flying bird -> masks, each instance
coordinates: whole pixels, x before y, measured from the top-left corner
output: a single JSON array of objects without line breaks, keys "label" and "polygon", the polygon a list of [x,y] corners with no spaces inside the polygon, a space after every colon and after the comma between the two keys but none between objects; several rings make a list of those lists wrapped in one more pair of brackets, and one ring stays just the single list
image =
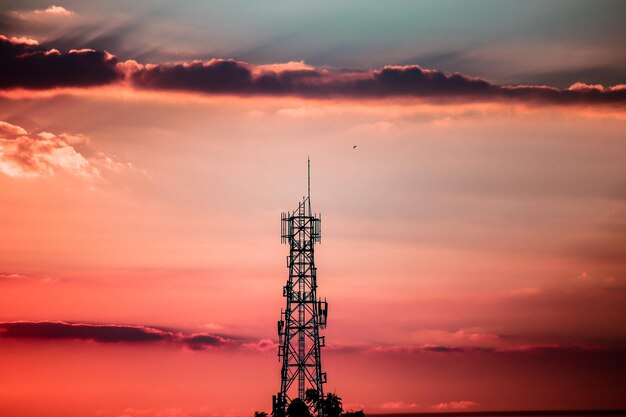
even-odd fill
[{"label": "flying bird", "polygon": [[356,145],[354,145],[353,148],[354,149],[358,146]]}]

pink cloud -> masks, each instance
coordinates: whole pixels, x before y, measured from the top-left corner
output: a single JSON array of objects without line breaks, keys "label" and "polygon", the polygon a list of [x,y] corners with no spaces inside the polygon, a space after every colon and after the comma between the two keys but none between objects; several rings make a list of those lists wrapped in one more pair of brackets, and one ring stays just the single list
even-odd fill
[{"label": "pink cloud", "polygon": [[413,409],[417,407],[417,403],[406,403],[402,401],[388,401],[390,402],[385,402],[380,405],[381,409],[392,410],[409,409]]},{"label": "pink cloud", "polygon": [[40,45],[38,41],[34,39],[25,37],[9,37],[2,35],[0,35],[0,40],[3,40],[9,42],[13,44],[20,44],[29,46],[33,46]]},{"label": "pink cloud", "polygon": [[438,404],[434,406],[435,409],[440,410],[464,410],[475,407],[479,405],[477,402],[471,401],[464,400],[460,401],[443,402]]},{"label": "pink cloud", "polygon": [[448,346],[452,345],[473,346],[496,346],[501,344],[502,340],[498,334],[476,330],[464,329],[460,329],[455,331],[451,331],[436,329],[427,329],[414,332],[414,340],[423,344],[423,346]]},{"label": "pink cloud", "polygon": [[242,346],[247,349],[256,350],[262,352],[264,352],[277,349],[278,345],[277,343],[271,340],[267,339],[262,339],[261,341],[255,342],[244,343]]},{"label": "pink cloud", "polygon": [[568,91],[591,92],[599,92],[599,93],[611,91],[622,91],[626,90],[626,84],[620,84],[613,86],[606,87],[600,84],[592,84],[594,85],[578,82],[573,84],[567,88]]},{"label": "pink cloud", "polygon": [[46,132],[32,134],[16,133],[22,128],[12,125],[8,126],[5,122],[0,131],[0,172],[11,177],[31,177],[50,176],[61,170],[80,176],[91,177],[98,177],[99,173],[77,149],[73,144],[80,144],[81,139],[66,134],[56,135]]},{"label": "pink cloud", "polygon": [[31,178],[52,176],[60,172],[66,172],[75,176],[90,179],[100,178],[102,170],[118,171],[133,165],[119,162],[110,156],[97,152],[91,157],[85,156],[90,139],[86,135],[64,133],[56,134],[48,132],[29,132],[23,128],[0,120],[0,173],[15,178]]},{"label": "pink cloud", "polygon": [[51,5],[46,8],[32,10],[30,11],[15,11],[11,13],[11,14],[19,19],[30,21],[41,21],[45,19],[65,18],[75,16],[76,14],[75,12],[64,7],[55,5]]},{"label": "pink cloud", "polygon": [[289,71],[304,71],[315,70],[315,67],[307,64],[303,61],[292,61],[285,63],[279,63],[251,66],[256,74],[258,75],[264,72],[272,72],[277,73]]},{"label": "pink cloud", "polygon": [[75,13],[61,6],[52,5],[48,7],[49,8],[38,10],[34,10],[33,13],[38,14],[54,15],[59,16],[67,16],[74,15]]},{"label": "pink cloud", "polygon": [[26,130],[19,126],[14,125],[3,121],[0,121],[0,134],[13,135],[25,135],[29,133]]}]

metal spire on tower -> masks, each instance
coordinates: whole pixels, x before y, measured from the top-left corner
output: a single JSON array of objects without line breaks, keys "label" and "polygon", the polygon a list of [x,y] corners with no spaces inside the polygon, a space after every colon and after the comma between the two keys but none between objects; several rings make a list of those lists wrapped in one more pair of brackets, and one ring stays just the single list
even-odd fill
[{"label": "metal spire on tower", "polygon": [[[278,357],[282,362],[280,391],[273,398],[273,416],[278,417],[284,416],[288,404],[297,398],[305,401],[305,392],[314,389],[319,400],[324,398],[323,384],[326,383],[326,373],[322,373],[321,360],[321,349],[325,344],[325,338],[318,333],[327,325],[328,301],[317,298],[317,280],[314,259],[314,244],[321,242],[321,215],[312,214],[310,196],[310,159],[307,158],[307,195],[294,211],[281,214],[281,241],[290,245],[290,251],[287,261],[289,276],[286,284],[283,288],[283,295],[286,299],[286,309],[281,311],[281,318],[278,322],[278,334],[279,338]],[[323,414],[318,400],[318,417]]]}]

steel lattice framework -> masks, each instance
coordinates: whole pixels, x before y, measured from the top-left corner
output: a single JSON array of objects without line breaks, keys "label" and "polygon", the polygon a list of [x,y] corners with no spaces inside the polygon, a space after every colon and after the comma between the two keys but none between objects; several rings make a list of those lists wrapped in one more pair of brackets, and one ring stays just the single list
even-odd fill
[{"label": "steel lattice framework", "polygon": [[[326,383],[326,374],[322,372],[321,361],[321,349],[325,344],[325,338],[318,333],[326,326],[328,306],[327,301],[317,298],[317,282],[314,258],[314,245],[321,241],[321,215],[312,214],[310,195],[310,162],[308,162],[308,194],[293,212],[281,213],[281,235],[282,243],[290,244],[290,253],[286,260],[289,273],[288,281],[283,288],[283,295],[286,299],[286,309],[281,311],[281,318],[278,322],[278,334],[279,338],[278,357],[282,360],[280,392],[274,398],[273,405],[274,415],[283,415],[288,404],[295,398],[305,399],[305,391],[311,389],[316,390],[319,399],[324,398],[323,384]],[[321,416],[321,410],[315,410]]]}]

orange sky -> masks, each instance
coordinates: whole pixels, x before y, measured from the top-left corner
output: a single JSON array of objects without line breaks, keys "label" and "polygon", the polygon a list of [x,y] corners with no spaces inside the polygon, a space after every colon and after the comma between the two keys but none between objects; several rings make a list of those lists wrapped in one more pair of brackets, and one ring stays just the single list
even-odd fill
[{"label": "orange sky", "polygon": [[[183,332],[221,334],[253,344],[265,339],[275,340],[274,323],[282,303],[280,290],[287,272],[283,264],[286,248],[279,244],[276,218],[304,192],[306,154],[313,158],[313,207],[324,214],[324,240],[317,253],[321,293],[332,304],[325,359],[331,391],[336,389],[347,404],[375,411],[427,411],[452,402],[471,409],[620,407],[621,384],[611,369],[623,365],[624,318],[623,205],[620,193],[624,171],[623,116],[580,109],[410,105],[402,102],[365,105],[348,102],[324,103],[285,99],[219,100],[124,98],[113,94],[6,100],[2,119],[33,133],[44,131],[85,135],[89,139],[75,147],[100,174],[89,178],[55,166],[53,173],[28,178],[1,176],[2,268],[2,321],[55,321],[156,326]],[[267,409],[279,377],[274,348],[263,352],[241,345],[192,351],[174,343],[143,344],[29,339],[0,342],[6,364],[2,405],[12,413],[74,415],[140,415],[178,409],[182,415],[247,415],[256,409]],[[122,168],[108,169],[102,161],[110,156]]]},{"label": "orange sky", "polygon": [[[297,55],[289,63],[229,61],[236,72],[248,68],[255,77],[226,91],[207,73],[208,84],[142,84],[132,75],[158,68],[166,75],[172,66],[145,66],[101,51],[51,52],[53,38],[43,36],[48,19],[94,19],[87,11],[65,4],[67,12],[17,9],[2,13],[13,24],[0,41],[17,48],[42,48],[40,59],[92,59],[125,76],[90,86],[36,72],[37,62],[18,63],[23,54],[0,57],[18,65],[33,65],[34,79],[15,73],[0,81],[0,416],[153,417],[249,416],[256,410],[270,411],[271,397],[279,387],[275,326],[282,306],[288,248],[280,244],[279,213],[292,209],[306,191],[306,156],[312,160],[312,208],[323,215],[323,241],[316,251],[320,295],[330,301],[323,366],[328,374],[327,390],[341,395],[347,408],[364,409],[368,414],[415,411],[626,408],[626,117],[623,84],[613,88],[587,85],[543,92],[491,83],[486,91],[472,84],[482,80],[445,73],[444,90],[423,95],[412,77],[438,79],[436,72],[409,66],[394,66],[416,95],[400,93],[381,69],[349,70],[304,64]],[[268,71],[281,82],[313,70],[288,94],[264,91],[256,78]],[[372,90],[359,90],[344,79],[372,77]],[[200,71],[221,71],[205,60]],[[40,47],[24,36],[39,34]]]}]

